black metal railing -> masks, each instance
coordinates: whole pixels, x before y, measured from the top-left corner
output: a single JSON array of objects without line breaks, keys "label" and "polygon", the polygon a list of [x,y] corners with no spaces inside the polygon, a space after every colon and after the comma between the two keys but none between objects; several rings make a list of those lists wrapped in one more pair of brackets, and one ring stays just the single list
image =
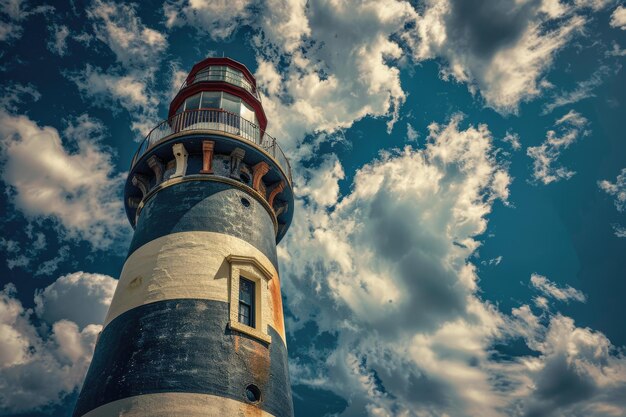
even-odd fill
[{"label": "black metal railing", "polygon": [[142,142],[132,160],[131,169],[140,158],[149,150],[156,145],[166,140],[171,136],[183,131],[206,130],[212,130],[227,133],[252,142],[261,148],[273,158],[287,176],[290,184],[292,180],[290,164],[274,137],[261,130],[259,126],[233,113],[220,109],[202,109],[186,111],[175,115],[157,125],[146,137]]}]

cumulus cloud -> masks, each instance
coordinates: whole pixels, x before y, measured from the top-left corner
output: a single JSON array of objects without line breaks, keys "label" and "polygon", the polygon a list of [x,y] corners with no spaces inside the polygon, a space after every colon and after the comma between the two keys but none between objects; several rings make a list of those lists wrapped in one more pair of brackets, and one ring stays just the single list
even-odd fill
[{"label": "cumulus cloud", "polygon": [[67,39],[70,33],[68,27],[64,25],[53,25],[48,28],[54,37],[50,41],[49,39],[47,46],[50,51],[60,56],[64,56],[67,52]]},{"label": "cumulus cloud", "polygon": [[611,27],[619,28],[622,30],[626,30],[626,7],[620,4],[613,12],[611,16],[610,23]]},{"label": "cumulus cloud", "polygon": [[504,365],[512,372],[518,372],[516,379],[521,388],[512,394],[515,398],[510,408],[512,415],[528,417],[551,416],[557,417],[574,416],[622,416],[626,405],[626,359],[602,333],[586,328],[577,327],[573,319],[559,314],[544,316],[535,316],[529,307],[525,305],[513,311],[513,315],[528,347],[540,355],[517,358],[515,362]]},{"label": "cumulus cloud", "polygon": [[[624,212],[626,209],[626,168],[623,168],[614,183],[607,180],[598,181],[599,188],[615,198],[614,202],[616,209],[620,212]],[[612,224],[615,235],[622,238],[626,237],[626,228],[618,224]]]},{"label": "cumulus cloud", "polygon": [[615,182],[611,182],[607,180],[603,180],[598,182],[599,188],[611,196],[615,197],[614,204],[618,211],[623,212],[626,208],[626,168],[623,168],[620,173],[616,178]]},{"label": "cumulus cloud", "polygon": [[229,37],[238,29],[240,25],[248,23],[252,15],[252,8],[253,2],[246,0],[236,0],[232,1],[220,0],[216,1],[208,0],[197,0],[191,1],[180,0],[178,1],[167,1],[164,6],[164,12],[166,19],[166,25],[170,28],[187,24],[194,26],[200,30],[206,31],[214,40],[223,40]]},{"label": "cumulus cloud", "polygon": [[[52,404],[58,404],[81,384],[90,363],[103,315],[101,307],[110,301],[112,289],[116,282],[113,278],[102,275],[78,272],[63,277],[36,295],[37,319],[46,321],[50,326],[37,326],[34,311],[24,308],[17,297],[15,285],[9,283],[0,294],[0,386],[0,414],[12,414],[41,409]],[[73,319],[83,324],[78,324]]]},{"label": "cumulus cloud", "polygon": [[584,294],[578,290],[568,285],[564,287],[560,287],[545,277],[541,275],[533,273],[530,280],[533,287],[536,289],[546,297],[550,297],[563,302],[576,301],[585,302],[586,298]]},{"label": "cumulus cloud", "polygon": [[[476,297],[477,279],[476,268],[465,260],[481,245],[475,237],[486,230],[486,217],[495,201],[507,199],[510,176],[496,158],[490,132],[484,124],[460,129],[461,118],[456,115],[448,125],[431,124],[423,151],[409,147],[381,155],[379,159],[362,167],[355,176],[351,192],[334,205],[325,199],[298,200],[294,222],[286,243],[278,249],[290,281],[285,283],[289,309],[296,317],[290,328],[297,328],[308,320],[314,320],[320,329],[338,335],[337,348],[329,354],[310,351],[297,353],[314,361],[310,368],[303,362],[293,365],[293,377],[296,381],[330,389],[351,399],[346,415],[440,415],[443,409],[453,415],[494,415],[487,404],[497,399],[490,388],[488,374],[477,370],[475,364],[487,359],[487,335],[496,334],[501,319],[488,304],[481,303]],[[307,195],[314,195],[313,190],[337,189],[328,185],[343,178],[335,162],[327,161],[318,179],[308,178],[303,188]],[[303,303],[313,296],[319,303]]]},{"label": "cumulus cloud", "polygon": [[4,0],[0,2],[0,42],[5,42],[9,43],[20,38],[23,33],[22,23],[29,17],[36,14],[52,12],[55,8],[51,6],[39,6],[32,8],[28,8],[27,2],[23,0]]},{"label": "cumulus cloud", "polygon": [[576,4],[566,4],[556,1],[513,1],[488,2],[459,0],[429,0],[415,21],[413,30],[402,35],[412,51],[413,59],[419,61],[440,57],[445,60],[441,76],[469,84],[471,92],[480,92],[487,105],[503,113],[516,113],[521,102],[530,100],[540,95],[546,87],[544,76],[553,63],[556,53],[564,47],[574,34],[581,31],[586,19],[576,13],[578,8],[589,6],[583,2]]},{"label": "cumulus cloud", "polygon": [[164,34],[145,25],[138,16],[136,4],[123,4],[100,0],[95,0],[87,11],[87,16],[92,23],[96,38],[108,46],[115,56],[120,66],[112,66],[106,69],[88,65],[81,71],[65,72],[65,76],[76,84],[82,96],[89,104],[108,108],[114,112],[119,112],[120,106],[129,113],[132,123],[131,129],[138,133],[137,140],[141,140],[158,122],[158,106],[164,94],[155,89],[155,75],[168,44]]},{"label": "cumulus cloud", "polygon": [[15,83],[7,84],[2,86],[3,93],[0,99],[0,108],[5,109],[11,112],[17,112],[18,106],[27,100],[38,101],[41,97],[41,95],[32,83],[26,85]]},{"label": "cumulus cloud", "polygon": [[120,63],[127,68],[148,69],[153,67],[160,60],[160,56],[167,47],[167,41],[165,35],[144,25],[137,15],[136,4],[117,3],[99,0],[95,0],[87,11],[88,18],[93,21],[94,32],[97,38],[109,46]]},{"label": "cumulus cloud", "polygon": [[117,284],[116,280],[106,275],[86,273],[81,271],[62,276],[46,288],[35,293],[35,309],[37,316],[51,325],[60,320],[70,320],[82,328],[90,324],[99,324],[103,323]]},{"label": "cumulus cloud", "polygon": [[521,148],[520,138],[518,134],[507,130],[503,139],[502,139],[505,143],[509,143],[512,149],[516,151],[520,150]]},{"label": "cumulus cloud", "polygon": [[585,136],[590,133],[586,128],[588,124],[588,120],[575,110],[570,110],[567,114],[555,121],[555,130],[550,130],[547,132],[546,139],[541,145],[527,148],[527,154],[533,161],[533,181],[542,183],[545,185],[562,180],[566,180],[575,175],[575,171],[556,165],[556,162],[560,156],[561,152],[573,144],[581,136]]},{"label": "cumulus cloud", "polygon": [[407,123],[407,137],[408,141],[413,142],[417,141],[419,135],[413,126],[409,123]]},{"label": "cumulus cloud", "polygon": [[[541,294],[533,299],[540,312],[525,303],[507,314],[481,299],[477,269],[469,260],[476,255],[495,201],[506,202],[510,180],[505,161],[499,161],[491,133],[485,125],[462,127],[462,119],[457,115],[447,125],[431,124],[424,149],[406,148],[382,154],[356,172],[350,192],[332,203],[344,174],[336,158],[326,158],[319,170],[309,169],[300,180],[294,223],[278,253],[285,273],[291,279],[284,281],[291,332],[296,331],[312,321],[320,334],[336,339],[324,349],[299,347],[289,368],[293,382],[330,390],[347,399],[348,405],[341,416],[524,416],[622,416],[626,394],[626,360],[602,333],[576,326],[571,318],[549,311],[549,299],[560,301],[585,301],[585,295],[570,286],[560,286],[535,273],[530,284]],[[501,354],[495,346],[512,344],[515,340],[524,343],[533,354]],[[323,196],[326,189],[333,198]]]},{"label": "cumulus cloud", "polygon": [[116,113],[122,108],[128,111],[132,120],[131,128],[139,133],[138,139],[142,139],[157,123],[158,119],[157,110],[159,102],[158,95],[150,89],[148,81],[142,76],[137,76],[131,73],[124,75],[106,72],[87,64],[84,70],[68,74],[68,78],[74,82],[85,100],[94,105],[107,108]]},{"label": "cumulus cloud", "polygon": [[95,249],[103,249],[125,240],[128,234],[120,191],[122,187],[124,174],[116,174],[111,151],[100,144],[99,140],[103,133],[103,127],[100,122],[84,115],[69,123],[64,135],[65,143],[55,128],[48,126],[40,126],[26,116],[13,115],[2,111],[0,115],[0,137],[2,141],[2,157],[4,161],[2,168],[2,179],[5,183],[11,200],[28,218],[49,218],[55,220],[59,229],[67,238],[87,240]]}]

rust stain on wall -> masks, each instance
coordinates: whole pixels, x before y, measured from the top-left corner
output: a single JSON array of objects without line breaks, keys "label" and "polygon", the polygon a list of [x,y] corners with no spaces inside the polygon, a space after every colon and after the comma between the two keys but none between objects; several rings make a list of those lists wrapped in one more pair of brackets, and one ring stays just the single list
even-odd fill
[{"label": "rust stain on wall", "polygon": [[280,280],[278,275],[274,275],[269,284],[269,291],[271,295],[273,308],[273,319],[276,330],[281,336],[285,341],[286,339],[285,334],[282,301],[280,287]]}]

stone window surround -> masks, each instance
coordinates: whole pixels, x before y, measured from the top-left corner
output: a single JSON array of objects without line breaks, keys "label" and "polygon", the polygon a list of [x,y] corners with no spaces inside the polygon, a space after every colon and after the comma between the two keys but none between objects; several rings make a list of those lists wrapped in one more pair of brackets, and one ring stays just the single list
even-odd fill
[{"label": "stone window surround", "polygon": [[[268,344],[271,343],[271,337],[268,333],[267,312],[268,307],[267,302],[269,296],[268,291],[268,283],[272,278],[272,274],[257,260],[254,257],[230,255],[226,259],[230,265],[229,288],[229,320],[228,327],[232,330],[245,334]],[[255,328],[239,322],[238,317],[239,295],[239,288],[240,276],[255,283],[255,310],[254,315],[256,319]]]}]

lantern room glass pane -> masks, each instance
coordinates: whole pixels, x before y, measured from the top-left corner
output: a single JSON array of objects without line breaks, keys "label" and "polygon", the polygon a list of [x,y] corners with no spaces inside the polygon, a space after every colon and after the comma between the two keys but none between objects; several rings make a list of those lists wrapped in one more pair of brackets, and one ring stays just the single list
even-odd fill
[{"label": "lantern room glass pane", "polygon": [[216,109],[220,107],[221,92],[210,92],[206,91],[202,93],[201,108],[212,108]]},{"label": "lantern room glass pane", "polygon": [[222,99],[221,108],[227,111],[235,114],[240,116],[241,102],[239,97],[234,96],[230,94],[224,93]]},{"label": "lantern room glass pane", "polygon": [[194,110],[198,109],[200,104],[201,94],[197,94],[195,95],[190,97],[186,100],[185,109],[186,110]]},{"label": "lantern room glass pane", "polygon": [[246,120],[256,125],[257,123],[256,116],[254,110],[244,102],[242,100],[241,111],[241,117]]}]

